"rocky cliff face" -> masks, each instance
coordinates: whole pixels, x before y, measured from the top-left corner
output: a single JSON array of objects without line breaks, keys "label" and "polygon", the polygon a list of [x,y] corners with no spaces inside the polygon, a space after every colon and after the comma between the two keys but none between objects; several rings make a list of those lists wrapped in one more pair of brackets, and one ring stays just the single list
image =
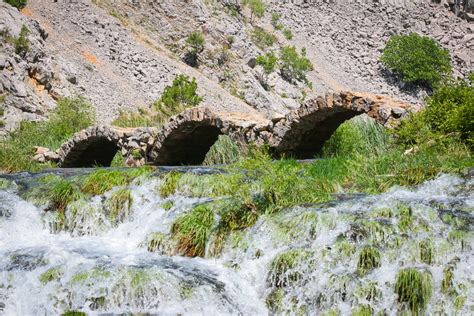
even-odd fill
[{"label": "rocky cliff face", "polygon": [[[423,0],[400,7],[389,4],[371,3],[304,3],[300,1],[268,1],[268,8],[264,17],[250,22],[250,11],[233,6],[236,1],[223,0],[207,1],[145,1],[109,0],[50,1],[30,0],[26,8],[20,12],[4,3],[0,3],[0,29],[18,37],[22,25],[29,26],[30,51],[24,56],[15,54],[13,46],[4,39],[0,51],[0,93],[5,96],[4,104],[3,131],[13,128],[21,119],[35,120],[44,118],[60,96],[82,95],[96,105],[99,123],[110,123],[122,107],[131,109],[152,104],[178,72],[197,78],[200,94],[205,97],[202,106],[210,107],[215,111],[239,113],[240,117],[250,117],[254,120],[280,117],[299,107],[305,99],[331,91],[348,90],[383,94],[414,103],[420,103],[427,92],[408,89],[383,70],[378,60],[384,44],[391,34],[415,32],[434,37],[451,52],[455,76],[462,76],[473,69],[474,24],[458,18],[442,5]],[[282,79],[277,72],[269,76],[267,90],[260,84],[261,68],[252,66],[250,61],[264,50],[253,34],[256,26],[276,36],[276,41],[265,50],[278,52],[281,46],[292,45],[305,49],[315,68],[307,75],[314,88],[310,89],[302,83],[292,84]],[[185,38],[193,31],[203,32],[206,42],[204,50],[199,56],[199,68],[193,68],[182,62],[186,49]],[[271,25],[271,12],[280,13],[280,25],[293,32],[293,39],[288,39]]]}]

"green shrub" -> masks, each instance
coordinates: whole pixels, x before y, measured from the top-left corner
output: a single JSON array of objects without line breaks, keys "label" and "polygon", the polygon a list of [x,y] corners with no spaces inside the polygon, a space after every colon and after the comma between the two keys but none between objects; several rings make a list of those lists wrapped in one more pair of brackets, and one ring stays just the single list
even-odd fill
[{"label": "green shrub", "polygon": [[257,56],[256,61],[257,65],[261,65],[263,69],[264,73],[264,75],[260,80],[266,90],[267,88],[268,75],[273,72],[278,61],[278,59],[273,52],[271,52],[266,54]]},{"label": "green shrub", "polygon": [[399,142],[407,145],[422,144],[438,138],[458,136],[471,147],[474,145],[474,106],[474,88],[473,83],[459,80],[447,82],[437,88],[432,96],[427,99],[427,106],[421,111],[413,114],[407,119],[402,121],[395,132]]},{"label": "green shrub", "polygon": [[407,268],[399,271],[396,277],[395,292],[398,296],[398,302],[404,305],[412,312],[416,314],[424,312],[432,294],[432,281],[430,273],[419,271],[413,268]]},{"label": "green shrub", "polygon": [[21,9],[25,7],[27,3],[27,0],[3,0],[7,3],[16,8]]},{"label": "green shrub", "polygon": [[262,28],[258,27],[254,27],[254,28],[252,32],[251,37],[256,46],[262,49],[273,46],[277,39],[276,36],[272,34],[267,32]]},{"label": "green shrub", "polygon": [[204,50],[205,44],[205,39],[202,33],[198,32],[193,32],[186,38],[186,42],[189,48],[189,49],[184,58],[184,61],[189,65],[193,67],[197,67],[198,66],[198,62],[199,54]]},{"label": "green shrub", "polygon": [[194,208],[191,212],[178,217],[172,225],[172,236],[177,241],[177,245],[176,249],[179,254],[191,257],[195,257],[197,256],[204,257],[206,248],[206,245],[210,235],[211,229],[214,224],[214,215],[212,210],[205,206],[201,205]]},{"label": "green shrub", "polygon": [[391,70],[401,76],[404,82],[425,85],[431,87],[441,81],[441,79],[451,73],[451,67],[449,53],[446,49],[444,49],[432,38],[421,36],[416,33],[411,33],[408,35],[395,35],[390,38],[385,47],[380,60]]},{"label": "green shrub", "polygon": [[169,117],[178,114],[186,108],[196,106],[204,99],[197,94],[197,84],[194,77],[191,82],[187,76],[181,74],[176,76],[171,86],[166,87],[161,97],[154,105],[154,109],[163,117]]},{"label": "green shrub", "polygon": [[69,138],[76,132],[93,124],[95,120],[95,116],[93,107],[81,97],[65,98],[59,101],[55,110],[51,113],[49,121],[33,122],[23,121],[15,131],[11,132],[5,140],[0,141],[0,169],[7,171],[30,170],[38,170],[42,166],[32,161],[33,151],[33,146],[43,146],[52,149],[58,148],[61,144]]},{"label": "green shrub", "polygon": [[286,46],[281,49],[280,54],[280,70],[282,77],[291,82],[295,80],[303,81],[307,83],[306,74],[308,71],[313,70],[313,66],[309,59],[306,58],[306,51],[303,47],[300,57],[294,46]]},{"label": "green shrub", "polygon": [[23,25],[20,32],[18,37],[14,39],[15,53],[24,57],[29,50],[29,43],[28,36],[30,32],[28,28],[24,25]]}]

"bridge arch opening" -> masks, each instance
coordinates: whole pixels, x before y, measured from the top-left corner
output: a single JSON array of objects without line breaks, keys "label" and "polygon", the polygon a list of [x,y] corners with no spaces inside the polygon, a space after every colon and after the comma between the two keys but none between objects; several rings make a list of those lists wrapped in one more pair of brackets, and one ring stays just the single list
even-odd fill
[{"label": "bridge arch opening", "polygon": [[299,159],[312,159],[321,152],[325,143],[342,123],[354,117],[363,113],[358,111],[350,110],[339,111],[334,113],[333,110],[328,109],[327,111],[318,111],[302,117],[296,122],[292,124],[291,128],[286,132],[277,148],[275,148],[275,156],[280,157],[284,156]]},{"label": "bridge arch opening", "polygon": [[76,144],[67,154],[64,158],[61,164],[61,168],[86,167],[92,167],[96,166],[109,167],[116,153],[118,152],[119,148],[115,142],[104,137],[91,137]]},{"label": "bridge arch opening", "polygon": [[219,128],[207,122],[200,122],[190,121],[182,124],[168,135],[162,144],[159,150],[158,155],[155,161],[155,164],[160,165],[198,165],[202,164],[206,156],[213,144],[217,141],[218,137],[222,133]]}]

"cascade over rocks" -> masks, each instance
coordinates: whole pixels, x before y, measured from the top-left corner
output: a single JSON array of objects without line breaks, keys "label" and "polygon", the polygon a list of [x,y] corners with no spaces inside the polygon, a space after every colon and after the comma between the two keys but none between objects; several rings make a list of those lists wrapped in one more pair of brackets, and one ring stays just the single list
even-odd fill
[{"label": "cascade over rocks", "polygon": [[[236,142],[247,144],[254,143],[258,145],[268,144],[276,156],[286,155],[298,158],[311,158],[320,151],[324,143],[343,122],[357,115],[366,114],[386,126],[392,126],[409,111],[416,109],[409,104],[374,95],[345,92],[339,92],[309,100],[300,108],[279,119],[262,121],[260,117],[243,116],[242,113],[217,113],[206,107],[198,107],[189,109],[174,117],[167,124],[160,128],[122,128],[103,126],[93,126],[77,133],[57,150],[61,167],[84,167],[96,165],[108,166],[118,151],[125,157],[128,165],[141,165],[147,163],[159,165],[189,165],[202,163],[206,154],[217,139],[218,135],[223,134],[227,135]],[[42,155],[41,160],[48,160]]]}]

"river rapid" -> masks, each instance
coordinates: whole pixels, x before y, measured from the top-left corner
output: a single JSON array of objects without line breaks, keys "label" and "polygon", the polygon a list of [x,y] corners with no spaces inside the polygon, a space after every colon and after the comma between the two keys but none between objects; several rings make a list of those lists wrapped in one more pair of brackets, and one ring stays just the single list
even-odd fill
[{"label": "river rapid", "polygon": [[[349,315],[365,310],[370,315],[394,315],[410,308],[397,291],[397,276],[402,269],[413,268],[427,277],[430,288],[426,308],[419,314],[436,315],[472,315],[474,311],[474,263],[473,240],[474,208],[473,181],[469,176],[440,175],[435,179],[413,188],[395,187],[383,194],[350,196],[325,204],[294,207],[275,214],[261,216],[253,227],[227,235],[221,254],[217,255],[206,254],[204,258],[190,258],[173,254],[170,234],[174,220],[209,198],[191,198],[179,192],[163,199],[159,194],[160,178],[154,177],[132,183],[130,204],[125,215],[118,221],[112,221],[104,210],[115,188],[101,196],[75,202],[68,206],[65,221],[67,229],[59,231],[55,214],[46,211],[46,205],[35,205],[23,199],[14,184],[0,191],[0,315],[58,315],[71,310],[84,312],[88,315],[145,313],[164,315],[262,315],[273,314],[330,315]],[[376,251],[368,265],[365,261],[368,248]],[[152,236],[162,236],[162,241],[150,246]]]}]

